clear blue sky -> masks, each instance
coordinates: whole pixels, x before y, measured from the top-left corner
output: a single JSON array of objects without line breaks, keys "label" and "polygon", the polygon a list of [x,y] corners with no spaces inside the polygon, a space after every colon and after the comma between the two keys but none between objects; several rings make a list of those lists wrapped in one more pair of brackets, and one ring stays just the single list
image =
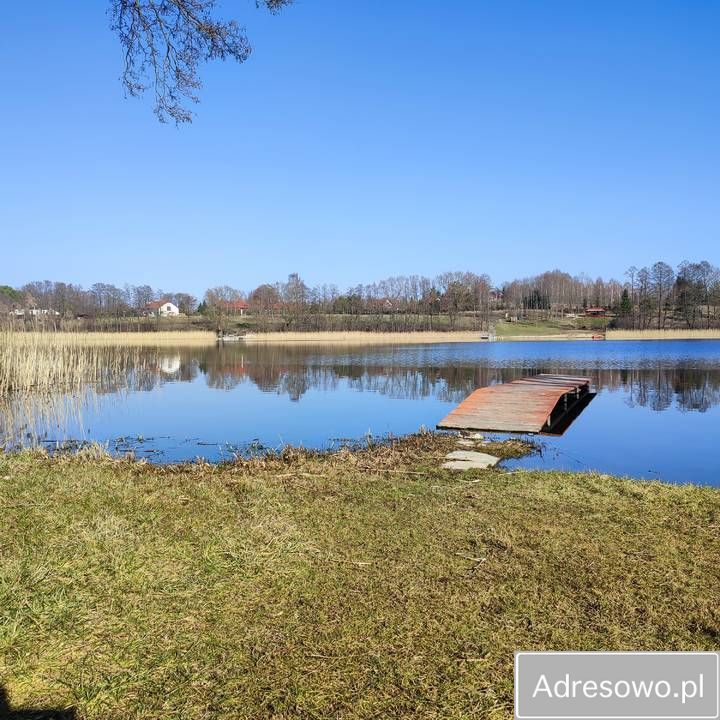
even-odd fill
[{"label": "clear blue sky", "polygon": [[222,14],[236,16],[246,27],[255,51],[246,65],[215,63],[201,69],[205,84],[194,124],[178,128],[156,122],[151,99],[125,99],[120,85],[121,53],[101,0],[0,3],[2,87],[0,121],[0,282],[15,285],[38,279],[142,284],[200,294],[210,285],[227,284],[246,289],[299,272],[310,285],[334,281],[341,287],[397,274],[431,274],[456,268],[489,273],[495,282],[554,268],[618,277],[626,267],[664,259],[674,265],[685,258],[720,262],[720,1],[714,0],[591,2],[443,0],[300,0],[274,18],[247,0],[224,0]]}]

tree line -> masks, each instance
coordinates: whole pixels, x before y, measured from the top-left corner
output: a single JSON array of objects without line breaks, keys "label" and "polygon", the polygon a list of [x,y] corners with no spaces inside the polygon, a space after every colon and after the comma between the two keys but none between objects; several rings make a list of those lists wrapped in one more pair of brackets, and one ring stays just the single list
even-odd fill
[{"label": "tree line", "polygon": [[682,325],[692,329],[717,327],[720,323],[720,269],[707,260],[694,262],[684,261],[675,270],[662,260],[646,267],[632,266],[625,271],[623,281],[598,278],[594,280],[584,275],[576,276],[557,270],[507,283],[502,289],[502,307],[522,314],[533,311],[549,318],[584,312],[591,308],[602,310],[613,316],[612,325],[621,328],[646,329]]},{"label": "tree line", "polygon": [[190,293],[176,292],[166,292],[160,289],[154,289],[148,285],[126,285],[122,288],[106,283],[96,283],[87,289],[75,284],[45,280],[30,282],[19,288],[0,286],[0,309],[7,310],[17,309],[24,310],[36,309],[51,310],[66,318],[77,317],[119,317],[140,316],[147,314],[148,304],[156,300],[168,300],[176,305],[183,314],[190,315],[197,311],[198,300]]},{"label": "tree line", "polygon": [[493,286],[490,276],[467,271],[447,272],[431,277],[417,275],[397,276],[340,290],[334,283],[309,287],[296,272],[282,282],[264,283],[247,292],[227,285],[207,289],[201,301],[189,292],[168,292],[145,285],[120,287],[98,282],[87,288],[63,282],[35,281],[18,288],[0,285],[0,310],[10,311],[14,308],[38,308],[49,310],[63,318],[124,318],[148,316],[150,302],[160,300],[173,302],[185,316],[201,314],[219,328],[226,326],[234,315],[251,314],[257,327],[300,330],[336,330],[351,329],[399,331],[468,328],[487,330],[497,317],[550,319],[582,314],[595,307],[611,315],[614,326],[640,329],[683,325],[689,328],[708,328],[720,325],[720,269],[707,261],[683,262],[675,269],[661,260],[645,268],[629,267],[622,280],[595,278],[555,270]]}]

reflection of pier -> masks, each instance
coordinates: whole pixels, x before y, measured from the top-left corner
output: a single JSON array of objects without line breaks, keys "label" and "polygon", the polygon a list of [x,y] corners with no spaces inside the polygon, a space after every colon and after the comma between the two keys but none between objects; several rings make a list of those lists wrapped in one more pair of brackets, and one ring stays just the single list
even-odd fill
[{"label": "reflection of pier", "polygon": [[528,433],[556,433],[564,431],[569,424],[568,420],[576,416],[578,410],[585,406],[590,398],[590,379],[586,377],[540,374],[497,385],[480,388],[474,392],[438,424],[439,429],[460,429]]}]

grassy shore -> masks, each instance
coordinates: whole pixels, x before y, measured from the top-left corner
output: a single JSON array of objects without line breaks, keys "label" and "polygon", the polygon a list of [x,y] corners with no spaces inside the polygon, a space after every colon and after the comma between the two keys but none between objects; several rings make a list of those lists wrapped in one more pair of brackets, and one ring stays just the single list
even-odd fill
[{"label": "grassy shore", "polygon": [[666,340],[689,339],[720,339],[720,330],[714,329],[707,330],[685,329],[661,330],[651,330],[608,330],[607,335],[607,340]]},{"label": "grassy shore", "polygon": [[566,340],[591,339],[593,333],[602,332],[602,329],[578,329],[573,320],[536,320],[515,322],[497,321],[496,326],[497,339],[521,341],[525,340]]},{"label": "grassy shore", "polygon": [[592,334],[579,332],[573,333],[540,334],[542,333],[524,335],[520,334],[498,335],[497,340],[503,342],[523,342],[556,341],[562,341],[593,340]]},{"label": "grassy shore", "polygon": [[512,662],[516,649],[716,649],[720,638],[720,491],[617,479],[601,475],[484,470],[457,475],[439,467],[453,440],[424,434],[363,451],[324,455],[289,450],[281,457],[221,465],[158,467],[91,454],[55,459],[34,452],[0,457],[0,544],[0,677],[12,708],[75,708],[80,719],[245,718],[507,718],[512,716]]}]

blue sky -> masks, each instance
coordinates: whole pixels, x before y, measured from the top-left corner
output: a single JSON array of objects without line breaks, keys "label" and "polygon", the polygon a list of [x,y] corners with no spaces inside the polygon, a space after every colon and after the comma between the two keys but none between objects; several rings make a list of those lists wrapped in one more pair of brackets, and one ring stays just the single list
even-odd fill
[{"label": "blue sky", "polygon": [[277,17],[255,9],[252,0],[225,0],[221,12],[244,23],[255,51],[246,64],[213,63],[201,69],[205,88],[192,126],[159,125],[152,112],[152,98],[125,99],[120,83],[121,53],[102,0],[74,0],[68,3],[0,3],[2,90],[0,114],[0,284],[18,285],[35,279],[143,284],[200,294],[210,285],[227,284],[246,289],[299,272],[310,285],[333,281],[341,287],[399,274],[431,274],[456,268],[489,273],[495,282],[556,268],[618,277],[626,267],[664,259],[674,265],[686,258],[720,261],[720,1],[597,2],[374,0],[299,0]]}]

